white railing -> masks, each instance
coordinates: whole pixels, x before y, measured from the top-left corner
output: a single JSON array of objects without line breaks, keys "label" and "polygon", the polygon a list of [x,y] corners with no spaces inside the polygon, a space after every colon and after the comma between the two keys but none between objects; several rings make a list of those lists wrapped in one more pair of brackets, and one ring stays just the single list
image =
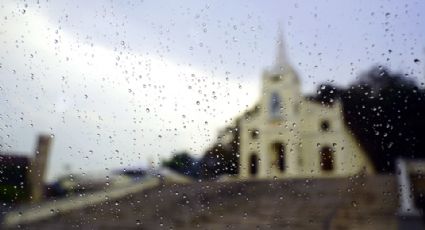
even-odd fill
[{"label": "white railing", "polygon": [[414,200],[414,196],[412,192],[410,180],[410,173],[411,171],[409,166],[408,168],[408,163],[406,160],[399,158],[396,162],[397,181],[398,183],[400,195],[400,206],[398,211],[400,215],[407,216],[419,216],[420,214],[419,210],[415,207]]},{"label": "white railing", "polygon": [[91,205],[107,201],[115,200],[130,194],[143,191],[144,190],[158,186],[160,182],[158,178],[153,177],[151,179],[125,187],[117,188],[93,193],[82,196],[71,197],[53,201],[49,201],[33,207],[29,207],[7,213],[4,218],[3,223],[3,227],[12,227],[21,224],[26,224],[48,218],[58,214],[90,206]]}]

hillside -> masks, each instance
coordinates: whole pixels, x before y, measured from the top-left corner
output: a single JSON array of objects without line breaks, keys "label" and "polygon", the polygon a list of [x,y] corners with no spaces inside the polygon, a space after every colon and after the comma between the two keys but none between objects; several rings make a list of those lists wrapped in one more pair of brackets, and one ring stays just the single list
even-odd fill
[{"label": "hillside", "polygon": [[74,229],[89,225],[91,229],[228,229],[329,229],[360,229],[396,229],[397,192],[394,178],[389,176],[374,176],[365,178],[329,179],[316,180],[312,179],[278,180],[266,181],[234,182],[204,182],[182,185],[168,184],[139,193],[133,194],[118,200],[107,200],[99,205],[94,205],[83,209],[60,214],[55,217],[42,221],[19,227],[35,229]]}]

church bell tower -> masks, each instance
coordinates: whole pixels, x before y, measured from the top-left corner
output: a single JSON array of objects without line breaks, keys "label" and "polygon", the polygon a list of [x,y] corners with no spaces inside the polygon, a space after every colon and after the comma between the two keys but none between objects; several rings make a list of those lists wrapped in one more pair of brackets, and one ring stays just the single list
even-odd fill
[{"label": "church bell tower", "polygon": [[289,59],[287,55],[285,43],[282,29],[279,27],[277,39],[276,38],[277,46],[275,62],[272,67],[264,71],[263,76],[263,99],[262,104],[264,108],[264,115],[268,117],[270,121],[288,120],[294,117],[299,109],[299,105],[301,98],[300,85],[298,76],[290,64]]}]

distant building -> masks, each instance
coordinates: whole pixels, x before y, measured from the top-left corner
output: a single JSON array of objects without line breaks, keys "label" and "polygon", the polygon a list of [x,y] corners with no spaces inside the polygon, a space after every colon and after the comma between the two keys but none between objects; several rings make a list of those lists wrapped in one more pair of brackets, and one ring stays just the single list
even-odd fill
[{"label": "distant building", "polygon": [[289,63],[286,54],[282,34],[279,34],[278,53],[275,65],[263,73],[261,98],[251,111],[247,112],[240,121],[240,159],[239,178],[305,177],[326,177],[349,176],[363,171],[368,173],[373,172],[373,167],[366,154],[356,141],[344,123],[341,103],[337,100],[331,105],[325,105],[309,100],[301,94],[300,81],[296,72]]},{"label": "distant building", "polygon": [[6,152],[0,153],[0,200],[8,202],[20,202],[25,200],[29,200],[33,202],[38,202],[43,198],[44,186],[44,182],[47,160],[50,149],[51,141],[51,137],[47,135],[39,135],[38,142],[33,158],[23,154]]}]

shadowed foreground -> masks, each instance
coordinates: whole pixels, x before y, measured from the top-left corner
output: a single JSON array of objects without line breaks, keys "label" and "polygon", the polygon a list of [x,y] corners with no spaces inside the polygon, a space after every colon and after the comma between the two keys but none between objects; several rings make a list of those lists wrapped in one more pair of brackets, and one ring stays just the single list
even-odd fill
[{"label": "shadowed foreground", "polygon": [[360,177],[341,179],[303,179],[239,182],[205,182],[182,185],[168,184],[142,192],[130,195],[118,200],[111,200],[79,210],[59,214],[55,217],[31,224],[19,226],[24,229],[151,229],[280,229],[284,228],[293,229],[395,229],[397,225],[396,211],[397,207],[397,195],[395,179],[389,176],[373,176],[364,178]]}]

